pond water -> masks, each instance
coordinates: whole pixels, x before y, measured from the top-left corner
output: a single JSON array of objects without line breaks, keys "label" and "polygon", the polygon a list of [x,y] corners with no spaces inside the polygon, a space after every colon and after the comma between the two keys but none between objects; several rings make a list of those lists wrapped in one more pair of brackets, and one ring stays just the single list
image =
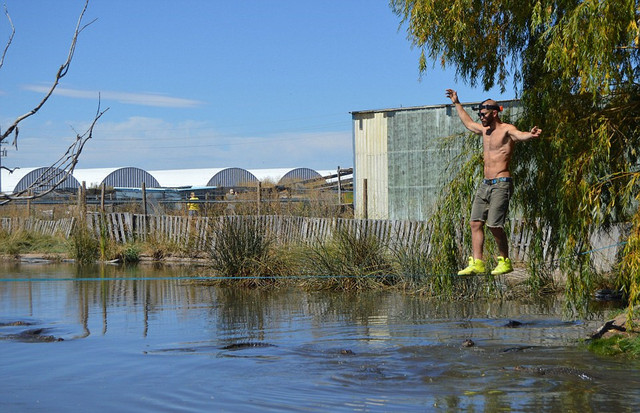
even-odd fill
[{"label": "pond water", "polygon": [[[354,294],[330,292],[307,292],[297,289],[264,291],[204,286],[183,280],[197,271],[186,267],[156,269],[149,267],[123,268],[112,266],[80,268],[64,264],[0,265],[0,410],[9,412],[130,411],[142,412],[265,411],[524,411],[634,411],[640,403],[640,363],[595,356],[576,344],[602,323],[568,321],[562,318],[562,303],[557,300],[538,302],[439,302],[396,292],[373,292]],[[523,324],[515,328],[506,327],[512,319]],[[462,345],[468,338],[476,344],[470,348]]]}]

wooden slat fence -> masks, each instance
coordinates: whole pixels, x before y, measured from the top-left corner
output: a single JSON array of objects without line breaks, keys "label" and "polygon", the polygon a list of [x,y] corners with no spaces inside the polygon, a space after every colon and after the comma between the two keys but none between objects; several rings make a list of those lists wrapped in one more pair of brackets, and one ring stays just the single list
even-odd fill
[{"label": "wooden slat fence", "polygon": [[[226,221],[242,221],[250,219],[265,229],[268,234],[279,244],[312,244],[329,240],[336,230],[344,229],[360,234],[371,234],[391,248],[406,246],[417,246],[424,251],[428,249],[431,230],[425,221],[347,219],[339,218],[321,218],[290,216],[241,216],[195,217],[160,215],[147,215],[127,213],[89,213],[86,217],[89,229],[99,238],[102,231],[107,237],[119,243],[131,242],[136,240],[145,241],[151,238],[163,242],[186,243],[200,250],[205,250],[215,242],[216,234]],[[60,234],[68,238],[75,223],[75,218],[66,218],[55,220],[43,220],[32,218],[0,218],[0,225],[3,230],[10,233],[20,230],[31,231],[47,235]],[[511,220],[510,249],[515,260],[524,260],[529,252],[533,232],[527,224],[519,220]],[[547,241],[552,233],[547,229],[544,233],[544,250],[547,254]]]},{"label": "wooden slat fence", "polygon": [[12,233],[22,231],[34,232],[39,234],[53,236],[59,234],[67,238],[69,237],[73,228],[75,221],[73,217],[54,220],[44,220],[33,218],[0,218],[0,226],[5,232]]},{"label": "wooden slat fence", "polygon": [[206,249],[215,239],[216,234],[227,221],[241,222],[251,220],[264,229],[277,244],[311,244],[326,241],[332,237],[335,231],[344,229],[359,234],[369,234],[376,237],[383,242],[393,247],[421,241],[425,246],[429,231],[425,222],[411,221],[365,220],[334,218],[320,218],[289,216],[240,216],[196,217],[192,218],[180,216],[154,215],[145,216],[140,214],[122,213],[96,214],[87,214],[87,224],[97,237],[105,230],[108,237],[117,242],[130,242],[136,240],[146,241],[150,238],[163,242],[188,243],[202,250]]},{"label": "wooden slat fence", "polygon": [[[422,251],[429,251],[431,230],[427,223],[422,221],[347,219],[337,218],[320,218],[289,216],[241,216],[195,217],[160,215],[147,215],[127,213],[89,213],[86,217],[88,226],[98,238],[102,232],[109,238],[119,243],[124,243],[138,240],[143,241],[154,239],[161,242],[171,242],[188,245],[201,251],[206,250],[215,244],[216,235],[226,222],[244,222],[251,220],[264,229],[277,244],[306,244],[321,243],[330,239],[337,230],[344,229],[360,234],[371,234],[391,248],[408,247],[417,247]],[[513,218],[510,222],[510,254],[514,260],[520,261],[525,260],[530,252],[536,231],[541,234],[543,252],[547,261],[556,258],[548,246],[552,231],[548,228],[539,229],[536,225]],[[3,230],[10,233],[21,230],[30,231],[50,235],[60,234],[66,237],[70,237],[75,221],[74,217],[55,220],[43,220],[32,218],[0,218],[0,225]],[[616,242],[603,237],[602,242]]]}]

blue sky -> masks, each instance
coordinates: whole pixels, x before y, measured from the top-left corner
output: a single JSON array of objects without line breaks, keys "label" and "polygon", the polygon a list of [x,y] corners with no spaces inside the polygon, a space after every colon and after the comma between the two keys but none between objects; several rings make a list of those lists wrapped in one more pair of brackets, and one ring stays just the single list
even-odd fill
[{"label": "blue sky", "polygon": [[[448,103],[443,90],[456,87],[462,101],[514,98],[513,92],[471,88],[455,76],[455,69],[431,68],[421,79],[418,70],[419,51],[412,48],[386,0],[231,0],[91,0],[84,21],[98,19],[81,34],[70,70],[44,108],[21,125],[17,151],[7,144],[8,155],[1,163],[10,167],[38,167],[50,164],[61,155],[79,131],[83,133],[96,112],[100,93],[102,108],[109,108],[95,129],[93,139],[87,143],[78,168],[135,166],[146,170],[165,169],[237,167],[248,169],[302,167],[324,170],[353,165],[351,111],[439,104]],[[5,0],[17,32],[0,71],[0,127],[7,127],[16,117],[34,108],[50,85],[59,66],[64,62],[83,1]],[[0,40],[3,46],[11,31],[4,15],[0,20]]]}]

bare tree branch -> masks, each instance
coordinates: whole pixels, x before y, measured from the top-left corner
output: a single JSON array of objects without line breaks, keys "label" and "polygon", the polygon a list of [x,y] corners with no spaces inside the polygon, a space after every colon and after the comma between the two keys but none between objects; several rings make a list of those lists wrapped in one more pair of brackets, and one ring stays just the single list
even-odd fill
[{"label": "bare tree branch", "polygon": [[18,192],[11,194],[0,193],[0,205],[17,200],[26,200],[40,198],[52,192],[70,176],[71,176],[77,164],[80,155],[87,141],[92,138],[93,130],[97,122],[101,117],[109,108],[101,111],[99,103],[95,117],[86,132],[83,135],[77,134],[76,139],[69,147],[65,153],[53,164],[43,171],[37,179],[28,187]]},{"label": "bare tree branch", "polygon": [[3,66],[5,57],[12,42],[15,34],[15,28],[13,24],[12,20],[8,12],[8,10],[6,4],[4,6],[5,11],[5,15],[6,15],[12,30],[12,32],[8,40],[1,57],[0,60],[0,69]]},{"label": "bare tree branch", "polygon": [[16,167],[12,169],[7,167],[3,165],[4,166],[0,166],[0,168],[6,170],[11,174],[16,170],[21,168],[17,167]]},{"label": "bare tree branch", "polygon": [[[87,131],[81,135],[76,132],[76,139],[62,156],[50,166],[43,170],[39,177],[28,187],[16,193],[8,194],[0,193],[0,205],[17,200],[28,200],[42,197],[52,192],[67,179],[71,176],[86,142],[92,138],[93,131],[97,122],[108,109],[101,111],[99,97],[98,108],[95,116]],[[24,120],[38,112],[48,100],[55,90],[61,80],[68,72],[74,55],[79,34],[95,20],[83,25],[83,19],[90,0],[86,0],[85,4],[79,16],[66,60],[57,71],[54,82],[44,97],[33,109],[19,117],[11,124],[7,130],[0,134],[0,143],[14,133],[13,145],[17,148],[19,129],[18,125]],[[12,33],[2,55],[0,62],[0,69],[8,49],[12,42],[15,29],[5,5],[5,12],[12,28]],[[11,169],[2,166],[11,173]]]},{"label": "bare tree branch", "polygon": [[73,58],[79,34],[88,26],[94,22],[95,20],[85,25],[82,24],[83,18],[88,6],[89,0],[86,1],[78,20],[71,43],[67,59],[59,68],[54,81],[51,87],[44,97],[33,109],[17,118],[4,132],[0,134],[0,142],[4,141],[8,136],[14,133],[14,140],[13,145],[17,147],[18,129],[19,123],[38,112],[51,96],[61,80],[68,72],[71,62]]}]

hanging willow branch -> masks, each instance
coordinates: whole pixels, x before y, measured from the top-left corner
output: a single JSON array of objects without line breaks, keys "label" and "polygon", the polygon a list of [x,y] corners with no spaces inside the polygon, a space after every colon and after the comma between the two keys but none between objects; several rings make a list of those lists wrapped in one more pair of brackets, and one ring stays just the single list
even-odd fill
[{"label": "hanging willow branch", "polygon": [[[50,166],[27,188],[19,192],[9,195],[0,193],[0,205],[16,200],[35,199],[46,195],[55,189],[71,175],[77,163],[85,144],[92,136],[94,127],[99,119],[108,109],[101,111],[99,102],[97,112],[88,130],[83,134],[76,134],[76,140],[58,160]],[[52,95],[63,77],[68,73],[75,51],[78,38],[81,32],[96,20],[83,25],[83,19],[90,0],[86,0],[85,4],[79,16],[66,60],[57,71],[55,79],[48,91],[39,103],[28,112],[18,117],[4,132],[0,133],[0,143],[13,134],[12,145],[17,148],[17,144],[19,133],[19,124],[39,111]],[[15,29],[5,5],[5,12],[12,29],[12,33],[6,45],[0,60],[0,69],[4,63],[4,59],[13,40]]]}]

